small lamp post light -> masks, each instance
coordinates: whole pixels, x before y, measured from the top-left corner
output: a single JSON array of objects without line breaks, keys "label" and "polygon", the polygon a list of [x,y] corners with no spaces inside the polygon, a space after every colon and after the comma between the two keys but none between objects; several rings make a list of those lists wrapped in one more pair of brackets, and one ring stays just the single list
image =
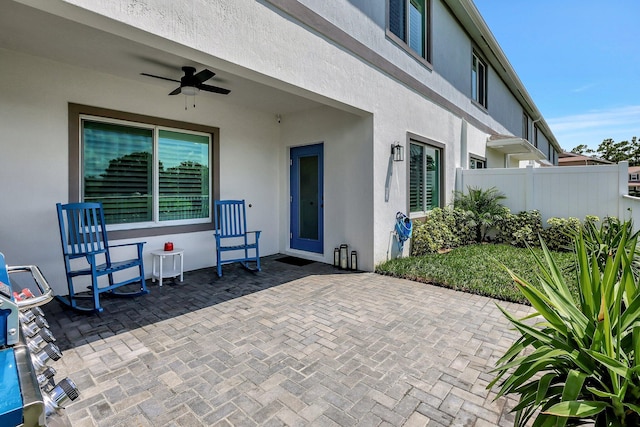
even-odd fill
[{"label": "small lamp post light", "polygon": [[334,257],[333,266],[337,268],[338,267],[340,266],[340,249],[336,247],[334,250]]},{"label": "small lamp post light", "polygon": [[395,144],[392,144],[391,149],[391,153],[394,161],[404,161],[404,147],[397,141],[396,140]]},{"label": "small lamp post light", "polygon": [[357,258],[357,252],[355,251],[351,251],[351,270],[357,270],[357,263],[358,265]]},{"label": "small lamp post light", "polygon": [[348,267],[348,245],[346,244],[341,244],[339,249],[340,253],[340,268],[346,270]]}]

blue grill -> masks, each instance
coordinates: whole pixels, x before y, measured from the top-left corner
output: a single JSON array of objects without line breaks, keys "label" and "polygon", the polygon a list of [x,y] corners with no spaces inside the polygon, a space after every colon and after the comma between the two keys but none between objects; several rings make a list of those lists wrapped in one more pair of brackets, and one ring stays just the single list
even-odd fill
[{"label": "blue grill", "polygon": [[[54,422],[60,425],[64,417],[62,403],[68,400],[75,400],[78,396],[77,387],[68,377],[56,383],[54,379],[55,370],[47,365],[50,361],[58,360],[62,355],[54,343],[55,339],[48,329],[48,325],[39,306],[46,304],[53,298],[53,293],[37,266],[24,266],[8,267],[5,262],[4,254],[0,253],[0,397],[0,426],[12,427],[17,426],[46,426]],[[20,290],[13,288],[9,277],[14,274],[29,274],[33,285]]]}]

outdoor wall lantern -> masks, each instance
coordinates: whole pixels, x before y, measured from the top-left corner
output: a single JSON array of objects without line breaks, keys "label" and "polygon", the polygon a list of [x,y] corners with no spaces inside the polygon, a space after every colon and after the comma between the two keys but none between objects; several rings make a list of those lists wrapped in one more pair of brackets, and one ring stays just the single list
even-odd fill
[{"label": "outdoor wall lantern", "polygon": [[348,267],[348,245],[346,244],[341,244],[339,249],[340,253],[340,268],[346,270]]},{"label": "outdoor wall lantern", "polygon": [[396,140],[395,144],[392,144],[391,149],[391,153],[394,161],[404,161],[404,147],[397,141]]}]

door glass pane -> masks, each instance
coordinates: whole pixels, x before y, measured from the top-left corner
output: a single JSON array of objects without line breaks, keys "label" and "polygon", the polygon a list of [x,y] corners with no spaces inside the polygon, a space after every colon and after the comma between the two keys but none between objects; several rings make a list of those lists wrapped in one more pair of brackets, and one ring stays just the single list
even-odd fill
[{"label": "door glass pane", "polygon": [[318,240],[319,210],[318,189],[319,165],[318,156],[309,156],[305,157],[300,157],[299,180],[300,197],[299,204],[299,238]]},{"label": "door glass pane", "polygon": [[158,146],[159,160],[159,220],[178,220],[204,218],[209,218],[209,137],[179,132],[160,130]]},{"label": "door glass pane", "polygon": [[151,129],[83,120],[82,125],[83,151],[83,201],[88,202],[102,202],[106,224],[116,224],[152,221],[152,165],[153,137]]}]

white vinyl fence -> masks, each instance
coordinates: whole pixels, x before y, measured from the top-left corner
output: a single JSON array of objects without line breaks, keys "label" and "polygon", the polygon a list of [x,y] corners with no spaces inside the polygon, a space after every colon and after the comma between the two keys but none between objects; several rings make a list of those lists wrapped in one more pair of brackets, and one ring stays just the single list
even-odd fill
[{"label": "white vinyl fence", "polygon": [[456,190],[466,192],[468,187],[479,187],[485,189],[495,187],[506,195],[507,199],[501,202],[514,213],[535,209],[541,212],[543,224],[551,217],[560,217],[564,218],[575,217],[582,220],[588,215],[595,215],[599,217],[613,216],[623,219],[632,219],[636,227],[640,222],[640,198],[628,196],[628,162],[621,162],[615,165],[556,167],[491,169],[457,170],[456,183]]}]

